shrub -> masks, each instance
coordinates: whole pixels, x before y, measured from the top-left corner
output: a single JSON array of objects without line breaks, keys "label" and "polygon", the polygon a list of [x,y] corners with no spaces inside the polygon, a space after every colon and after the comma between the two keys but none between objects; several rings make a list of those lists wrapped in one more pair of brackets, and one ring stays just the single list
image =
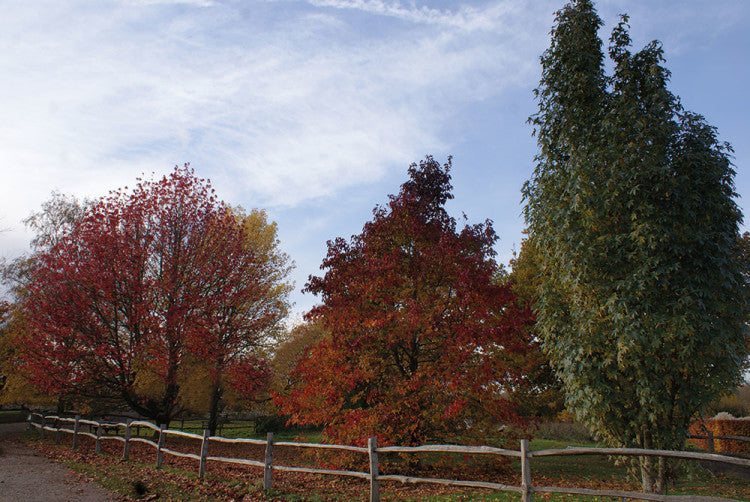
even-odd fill
[{"label": "shrub", "polygon": [[[691,435],[700,435],[705,436],[709,432],[714,436],[742,436],[750,438],[750,418],[734,418],[729,413],[722,412],[713,418],[696,421],[692,424],[689,431]],[[716,439],[714,442],[714,451],[718,453],[735,453],[745,454],[750,453],[750,442],[731,439]],[[705,439],[690,439],[689,442],[705,450],[709,450],[709,440]]]},{"label": "shrub", "polygon": [[289,419],[289,416],[279,415],[269,415],[265,416],[260,416],[255,418],[254,425],[255,434],[264,434],[270,432],[276,433],[279,432],[292,429],[293,427],[286,426]]}]

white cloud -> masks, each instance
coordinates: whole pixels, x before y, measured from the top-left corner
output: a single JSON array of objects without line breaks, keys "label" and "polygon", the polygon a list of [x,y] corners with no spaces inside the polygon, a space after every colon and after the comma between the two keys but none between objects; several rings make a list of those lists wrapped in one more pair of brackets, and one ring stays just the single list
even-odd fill
[{"label": "white cloud", "polygon": [[[12,221],[29,212],[16,197],[39,204],[52,188],[94,196],[132,180],[140,171],[165,171],[177,162],[190,161],[203,174],[222,180],[233,193],[254,197],[261,204],[295,204],[307,198],[328,195],[347,185],[376,180],[391,163],[399,164],[448,145],[441,135],[444,122],[466,104],[518,81],[520,56],[510,42],[461,36],[432,29],[399,31],[389,38],[341,35],[342,22],[321,9],[286,9],[271,11],[256,3],[244,11],[213,2],[126,1],[119,3],[51,2],[36,9],[20,3],[6,9],[0,24],[0,41],[5,56],[1,62],[0,105],[7,120],[0,130],[0,164],[10,171],[1,194]],[[504,1],[482,11],[464,7],[457,14],[418,8],[411,20],[470,27],[508,10]],[[381,2],[362,2],[364,9],[381,9],[388,15],[403,16],[410,9]]]},{"label": "white cloud", "polygon": [[[0,127],[0,227],[14,227],[55,189],[81,196],[96,196],[133,181],[142,171],[162,173],[189,160],[201,176],[212,177],[223,198],[246,205],[289,207],[382,178],[391,169],[399,169],[428,153],[449,154],[459,124],[472,121],[461,114],[483,102],[496,103],[508,88],[532,89],[538,78],[538,56],[546,46],[553,13],[561,1],[521,2],[510,0],[432,3],[402,0],[323,0],[226,2],[202,0],[37,1],[32,4],[21,0],[4,3],[0,24],[0,106],[4,119]],[[0,234],[2,241],[17,239],[6,234]],[[605,2],[607,12],[616,8]]]},{"label": "white cloud", "polygon": [[313,6],[359,10],[367,13],[391,17],[415,23],[422,23],[471,30],[493,30],[498,27],[498,23],[502,18],[525,8],[520,3],[509,1],[496,2],[489,7],[481,8],[463,5],[454,11],[432,8],[425,5],[418,6],[413,3],[406,5],[398,1],[372,0],[308,0]]},{"label": "white cloud", "polygon": [[[528,134],[522,122],[527,109],[533,109],[531,94],[539,79],[538,57],[548,45],[553,16],[565,0],[255,0],[34,0],[7,0],[0,15],[0,180],[0,231],[0,258],[17,254],[28,240],[19,223],[55,189],[81,197],[96,196],[131,183],[142,173],[163,173],[188,160],[200,176],[211,178],[222,199],[249,207],[267,207],[285,222],[279,227],[289,251],[301,266],[296,275],[300,287],[321,260],[325,239],[358,231],[373,205],[385,201],[385,194],[396,191],[406,165],[430,153],[439,158],[456,153],[455,185],[476,200],[456,203],[460,211],[471,205],[472,221],[492,216],[502,230],[501,257],[521,236],[517,189],[534,153],[514,150]],[[649,1],[600,0],[596,3],[607,24],[602,33],[606,39],[620,11],[630,11],[636,49],[652,38],[663,39],[667,53],[689,55],[707,48],[726,32],[746,24],[749,9],[743,0],[718,0],[660,4]],[[737,137],[738,166],[743,158],[741,135]],[[740,116],[735,130],[744,132]]]}]

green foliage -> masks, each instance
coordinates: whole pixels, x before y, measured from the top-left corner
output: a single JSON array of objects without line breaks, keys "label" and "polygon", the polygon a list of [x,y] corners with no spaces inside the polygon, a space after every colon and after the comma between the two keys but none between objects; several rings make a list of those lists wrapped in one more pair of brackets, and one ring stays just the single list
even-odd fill
[{"label": "green foliage", "polygon": [[[519,414],[526,417],[553,418],[559,415],[563,408],[562,382],[556,377],[548,359],[541,349],[540,338],[535,322],[530,322],[525,326],[528,331],[529,349],[516,363],[522,368],[526,385],[518,386],[509,392],[510,400],[516,404]],[[500,277],[500,281],[509,283],[516,296],[520,308],[531,310],[537,301],[540,278],[539,253],[532,240],[527,238],[522,243],[520,252],[510,262],[511,269],[510,273]]]},{"label": "green foliage", "polygon": [[664,67],[662,46],[656,41],[631,54],[626,15],[612,33],[609,54],[614,64],[614,75],[606,77],[601,42],[596,33],[602,23],[589,0],[577,0],[558,11],[550,48],[542,55],[542,79],[536,92],[540,111],[531,118],[540,148],[533,177],[524,185],[525,215],[542,267],[537,323],[547,353],[566,386],[567,403],[607,444],[661,448],[681,448],[690,419],[722,391],[738,384],[745,360],[748,311],[746,290],[747,260],[742,257],[738,229],[742,214],[735,203],[730,146],[717,140],[716,130],[700,116],[682,109],[678,99],[667,90],[669,71]]},{"label": "green foliage", "polygon": [[255,434],[265,434],[269,432],[275,433],[288,430],[288,426],[287,425],[289,418],[288,416],[276,415],[268,415],[266,416],[259,416],[254,421]]}]

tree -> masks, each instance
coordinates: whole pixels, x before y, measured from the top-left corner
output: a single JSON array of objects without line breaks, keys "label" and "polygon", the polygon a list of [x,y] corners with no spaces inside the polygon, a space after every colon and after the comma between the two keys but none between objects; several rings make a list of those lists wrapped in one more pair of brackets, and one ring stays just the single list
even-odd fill
[{"label": "tree", "polygon": [[523,353],[527,348],[521,327],[529,318],[518,308],[510,287],[494,284],[492,278],[497,269],[491,248],[497,238],[489,222],[456,229],[456,221],[448,215],[443,205],[451,198],[450,162],[443,166],[430,157],[408,169],[409,179],[385,207],[375,207],[372,220],[348,243],[342,237],[328,243],[328,253],[321,267],[326,271],[323,277],[310,277],[305,290],[321,296],[322,302],[309,312],[306,319],[319,323],[327,334],[303,356],[292,377],[298,383],[286,398],[279,398],[283,412],[291,415],[293,423],[322,423],[330,440],[362,444],[368,436],[377,435],[381,443],[413,444],[454,437],[468,430],[515,420],[511,404],[501,395],[519,381],[516,369],[505,364],[508,353]]},{"label": "tree", "polygon": [[36,255],[50,249],[62,239],[82,217],[90,201],[86,200],[82,202],[72,196],[53,191],[50,198],[42,204],[41,209],[22,220],[27,229],[33,232],[34,236],[31,241],[31,254],[24,255],[2,266],[2,282],[10,287],[13,295],[17,299],[23,295],[25,284]]},{"label": "tree", "polygon": [[63,413],[68,398],[65,394],[51,395],[42,395],[28,379],[20,364],[20,348],[25,345],[27,322],[26,316],[21,306],[21,300],[27,293],[32,270],[40,254],[49,250],[63,238],[82,217],[90,201],[79,202],[76,198],[53,191],[50,198],[42,204],[41,209],[23,220],[25,227],[35,233],[31,243],[31,253],[23,255],[1,266],[2,282],[8,286],[15,303],[4,306],[6,323],[0,328],[0,364],[3,374],[3,385],[0,394],[0,404],[49,404],[57,400],[57,412]]},{"label": "tree", "polygon": [[273,358],[271,364],[272,374],[271,389],[275,394],[286,396],[295,385],[300,383],[295,380],[293,373],[299,362],[312,347],[320,343],[327,335],[321,323],[311,322],[305,322],[297,325],[282,335],[280,342],[274,351]]},{"label": "tree", "polygon": [[[526,336],[529,347],[525,354],[518,358],[514,365],[521,369],[525,385],[516,386],[510,394],[511,400],[516,404],[519,414],[526,417],[553,418],[562,411],[563,400],[562,383],[555,375],[548,358],[543,352],[540,337],[535,322],[529,322],[526,326]],[[532,239],[527,237],[522,241],[520,252],[510,260],[510,273],[500,279],[510,284],[520,308],[531,311],[538,300],[538,288],[540,281],[540,272],[538,251]]]},{"label": "tree", "polygon": [[41,393],[29,380],[20,365],[19,348],[23,346],[26,335],[26,321],[23,311],[15,304],[0,301],[0,405],[7,406],[28,405],[43,406],[53,406],[57,404],[59,410],[64,404],[64,396],[46,395]]},{"label": "tree", "polygon": [[244,234],[231,209],[218,200],[209,182],[198,179],[187,165],[158,180],[139,181],[132,190],[120,189],[92,204],[78,223],[48,250],[38,255],[22,305],[28,317],[29,331],[22,362],[33,383],[49,392],[69,392],[82,397],[115,397],[124,400],[133,410],[167,425],[179,408],[180,372],[187,357],[200,348],[221,353],[222,330],[241,328],[255,302],[262,302],[267,289],[263,283],[265,266],[244,243]]},{"label": "tree", "polygon": [[[742,216],[735,202],[730,146],[718,141],[715,128],[698,115],[683,110],[677,98],[668,91],[669,71],[664,67],[662,46],[656,41],[631,54],[626,15],[613,31],[609,51],[615,69],[611,78],[605,75],[603,53],[597,31],[602,23],[590,0],[575,0],[557,13],[550,47],[542,57],[542,78],[536,93],[540,111],[531,118],[540,148],[533,176],[524,186],[525,216],[538,250],[542,269],[537,321],[546,351],[565,385],[568,405],[609,445],[672,449],[683,448],[689,421],[720,392],[738,384],[745,356],[748,313],[744,264],[740,256],[738,228]],[[663,467],[643,458],[640,469],[644,491],[663,491]]]},{"label": "tree", "polygon": [[216,309],[209,311],[203,321],[207,326],[208,335],[198,339],[195,348],[201,356],[200,361],[209,368],[210,396],[208,429],[214,435],[218,424],[218,416],[224,404],[223,398],[227,390],[233,389],[247,400],[252,399],[268,382],[270,371],[265,360],[260,358],[259,349],[270,347],[276,338],[282,322],[288,312],[288,295],[293,286],[286,280],[291,268],[289,257],[279,249],[276,222],[269,223],[265,211],[255,209],[247,214],[240,208],[235,208],[231,214],[239,227],[242,248],[253,255],[255,267],[242,279],[243,283],[231,287],[240,288],[253,293],[249,295],[231,295]]}]

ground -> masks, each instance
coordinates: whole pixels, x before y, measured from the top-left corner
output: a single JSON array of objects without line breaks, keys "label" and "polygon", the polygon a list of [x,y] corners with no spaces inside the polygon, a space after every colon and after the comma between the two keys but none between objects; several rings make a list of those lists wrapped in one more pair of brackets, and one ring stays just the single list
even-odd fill
[{"label": "ground", "polygon": [[119,500],[118,496],[94,483],[83,479],[65,467],[48,459],[41,454],[31,449],[20,441],[17,435],[27,427],[25,423],[14,423],[12,424],[0,424],[0,500],[7,502],[97,502]]}]

